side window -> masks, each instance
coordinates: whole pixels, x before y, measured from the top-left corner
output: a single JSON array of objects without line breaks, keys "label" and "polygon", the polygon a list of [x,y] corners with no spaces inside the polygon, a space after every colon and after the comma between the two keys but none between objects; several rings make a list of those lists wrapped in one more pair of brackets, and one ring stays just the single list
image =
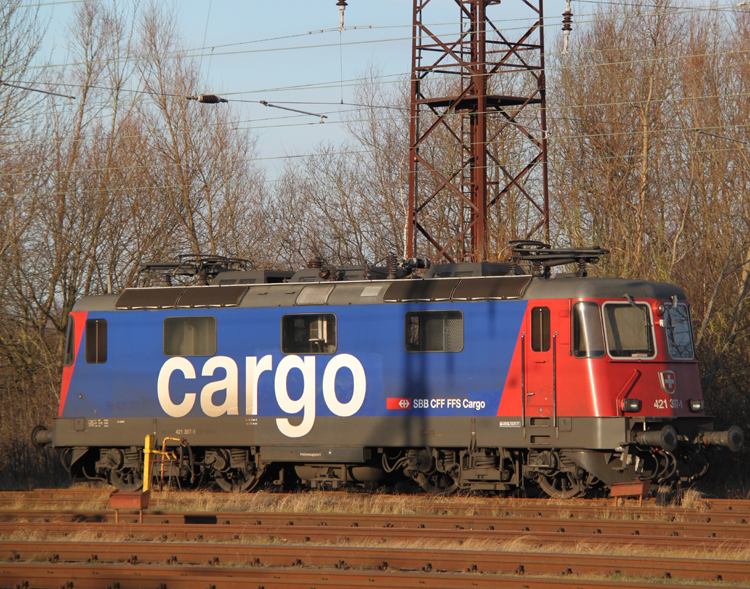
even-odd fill
[{"label": "side window", "polygon": [[459,311],[418,311],[416,312],[407,312],[405,318],[405,347],[408,352],[462,352],[464,345],[463,313]]},{"label": "side window", "polygon": [[217,348],[217,341],[216,318],[212,316],[204,317],[173,317],[164,319],[164,328],[163,351],[166,356],[212,356],[216,354]]},{"label": "side window", "polygon": [[575,357],[582,358],[601,358],[605,355],[603,334],[602,330],[601,311],[598,304],[593,302],[579,302],[574,305],[573,310],[573,353]]},{"label": "side window", "polygon": [[298,314],[294,315],[283,315],[282,320],[282,326],[281,349],[283,354],[335,354],[337,347],[336,316],[332,314]]},{"label": "side window", "polygon": [[549,350],[551,346],[550,329],[550,309],[546,307],[534,307],[531,312],[531,347],[533,351],[541,352],[545,352]]},{"label": "side window", "polygon": [[71,314],[68,319],[67,331],[66,332],[65,352],[63,366],[69,366],[73,364],[75,359],[75,322],[74,318]]},{"label": "side window", "polygon": [[89,364],[102,364],[107,362],[107,324],[106,320],[100,319],[87,319],[85,326],[85,361]]}]

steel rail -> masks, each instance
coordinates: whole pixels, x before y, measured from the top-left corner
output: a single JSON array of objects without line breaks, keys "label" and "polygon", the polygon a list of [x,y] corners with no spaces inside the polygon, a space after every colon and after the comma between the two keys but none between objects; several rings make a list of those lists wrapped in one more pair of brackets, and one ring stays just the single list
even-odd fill
[{"label": "steel rail", "polygon": [[[447,573],[335,570],[320,570],[302,567],[286,568],[250,568],[207,566],[182,567],[149,565],[143,566],[95,564],[51,564],[1,563],[0,568],[0,579],[6,586],[12,584],[43,589],[57,589],[61,586],[78,589],[99,588],[108,586],[123,589],[150,587],[168,587],[172,589],[219,589],[284,587],[290,589],[307,589],[318,586],[327,586],[351,589],[369,588],[410,589],[418,586],[455,589],[467,587],[549,589],[607,589],[664,588],[663,579],[652,582],[612,580],[587,580],[576,578],[536,578],[525,575],[507,576],[484,574],[455,574]],[[715,589],[715,585],[689,585],[693,589]]]},{"label": "steel rail", "polygon": [[222,544],[204,545],[178,543],[130,542],[0,542],[0,558],[13,562],[41,561],[75,563],[105,563],[199,565],[278,567],[301,566],[342,569],[348,568],[408,571],[470,572],[499,574],[604,575],[622,574],[637,577],[672,579],[684,578],[731,582],[744,582],[750,580],[750,562],[744,561],[650,557],[630,557],[605,555],[457,550],[395,549],[387,548],[304,546],[300,545],[282,546]]},{"label": "steel rail", "polygon": [[216,541],[245,542],[322,542],[335,543],[360,541],[381,542],[419,541],[428,538],[433,541],[454,542],[480,541],[501,543],[509,541],[523,541],[539,544],[558,543],[570,545],[585,544],[598,545],[609,544],[688,549],[731,550],[748,548],[748,538],[731,538],[590,533],[498,530],[445,529],[395,528],[383,528],[288,525],[213,525],[185,524],[181,525],[143,524],[19,522],[0,523],[0,535],[7,538],[12,534],[22,537],[27,534],[63,539],[80,532],[91,534],[98,538],[128,538],[134,540],[155,540],[177,542],[191,541],[196,542]]},{"label": "steel rail", "polygon": [[501,517],[557,517],[583,519],[632,519],[647,520],[711,522],[720,523],[747,523],[750,519],[750,505],[747,511],[719,509],[693,509],[677,507],[639,507],[635,505],[617,506],[609,505],[510,505],[489,506],[468,504],[464,506],[460,505],[421,504],[417,503],[412,508],[416,511],[433,511],[448,515],[479,515]]},{"label": "steel rail", "polygon": [[[417,514],[459,517],[491,517],[514,518],[522,517],[564,519],[611,520],[669,521],[747,524],[750,520],[750,511],[728,510],[704,510],[679,508],[591,506],[580,506],[550,505],[493,507],[455,504],[447,505],[424,503],[409,504],[409,509]],[[0,509],[0,521],[12,521],[25,518],[46,519],[69,516],[73,518],[91,518],[96,514],[103,521],[111,521],[113,512],[107,510],[33,509]],[[168,509],[169,503],[157,500],[151,502],[150,516],[146,511],[143,516],[152,520],[163,516],[180,517],[188,512]],[[211,511],[220,519],[232,520],[241,512],[233,511]],[[271,511],[261,513],[284,513]]]},{"label": "steel rail", "polygon": [[[526,532],[567,532],[585,534],[622,534],[644,536],[685,536],[723,538],[742,538],[750,540],[750,524],[683,521],[667,521],[533,517],[512,517],[393,514],[294,513],[290,512],[191,512],[145,511],[143,517],[144,523],[159,523],[177,526],[188,524],[218,524],[239,526],[256,525],[282,526],[287,525],[353,527],[392,527],[399,528],[488,530]],[[0,523],[44,521],[83,523],[107,523],[115,521],[115,511],[40,511],[30,510],[21,512],[0,511]],[[128,518],[128,512],[122,512],[119,517],[124,520]]]}]

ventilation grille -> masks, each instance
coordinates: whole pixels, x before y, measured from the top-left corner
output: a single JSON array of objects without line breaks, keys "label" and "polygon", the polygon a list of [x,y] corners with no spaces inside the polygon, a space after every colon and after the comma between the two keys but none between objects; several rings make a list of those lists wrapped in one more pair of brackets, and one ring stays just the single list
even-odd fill
[{"label": "ventilation grille", "polygon": [[238,306],[243,296],[247,290],[247,286],[237,286],[209,287],[198,287],[151,288],[141,289],[126,289],[117,300],[116,308],[133,310],[142,309],[227,307]]},{"label": "ventilation grille", "polygon": [[479,278],[472,280],[462,280],[453,293],[452,299],[458,301],[487,300],[507,299],[520,298],[524,292],[531,279],[531,276],[510,276],[512,277],[494,278]]},{"label": "ventilation grille", "polygon": [[315,285],[305,286],[301,291],[297,297],[296,302],[297,305],[323,305],[327,304],[330,294],[334,289],[334,285]]},{"label": "ventilation grille", "polygon": [[506,277],[476,278],[466,279],[407,280],[394,282],[390,285],[383,298],[384,302],[454,301],[499,300],[521,298],[531,280],[531,276],[510,276]]},{"label": "ventilation grille", "polygon": [[406,280],[394,282],[390,285],[383,298],[384,302],[407,302],[430,301],[447,301],[451,299],[451,294],[460,281],[456,279],[438,279],[436,280]]}]

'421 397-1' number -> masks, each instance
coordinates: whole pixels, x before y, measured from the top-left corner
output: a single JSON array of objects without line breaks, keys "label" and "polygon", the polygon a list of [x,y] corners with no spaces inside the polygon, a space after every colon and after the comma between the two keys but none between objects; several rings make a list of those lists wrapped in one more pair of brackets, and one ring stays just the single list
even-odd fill
[{"label": "'421 397-1' number", "polygon": [[657,409],[678,409],[683,407],[683,401],[679,399],[656,399],[654,402],[654,407]]}]

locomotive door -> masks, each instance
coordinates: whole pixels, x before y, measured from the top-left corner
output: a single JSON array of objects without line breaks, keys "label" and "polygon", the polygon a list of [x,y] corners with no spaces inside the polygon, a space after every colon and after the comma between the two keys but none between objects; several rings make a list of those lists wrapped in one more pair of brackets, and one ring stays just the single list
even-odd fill
[{"label": "locomotive door", "polygon": [[550,308],[545,306],[537,306],[532,308],[527,318],[527,327],[526,332],[531,336],[526,338],[527,342],[525,374],[526,378],[526,413],[530,426],[553,426],[556,408],[555,387],[555,333],[557,329],[557,317],[552,314]]}]

